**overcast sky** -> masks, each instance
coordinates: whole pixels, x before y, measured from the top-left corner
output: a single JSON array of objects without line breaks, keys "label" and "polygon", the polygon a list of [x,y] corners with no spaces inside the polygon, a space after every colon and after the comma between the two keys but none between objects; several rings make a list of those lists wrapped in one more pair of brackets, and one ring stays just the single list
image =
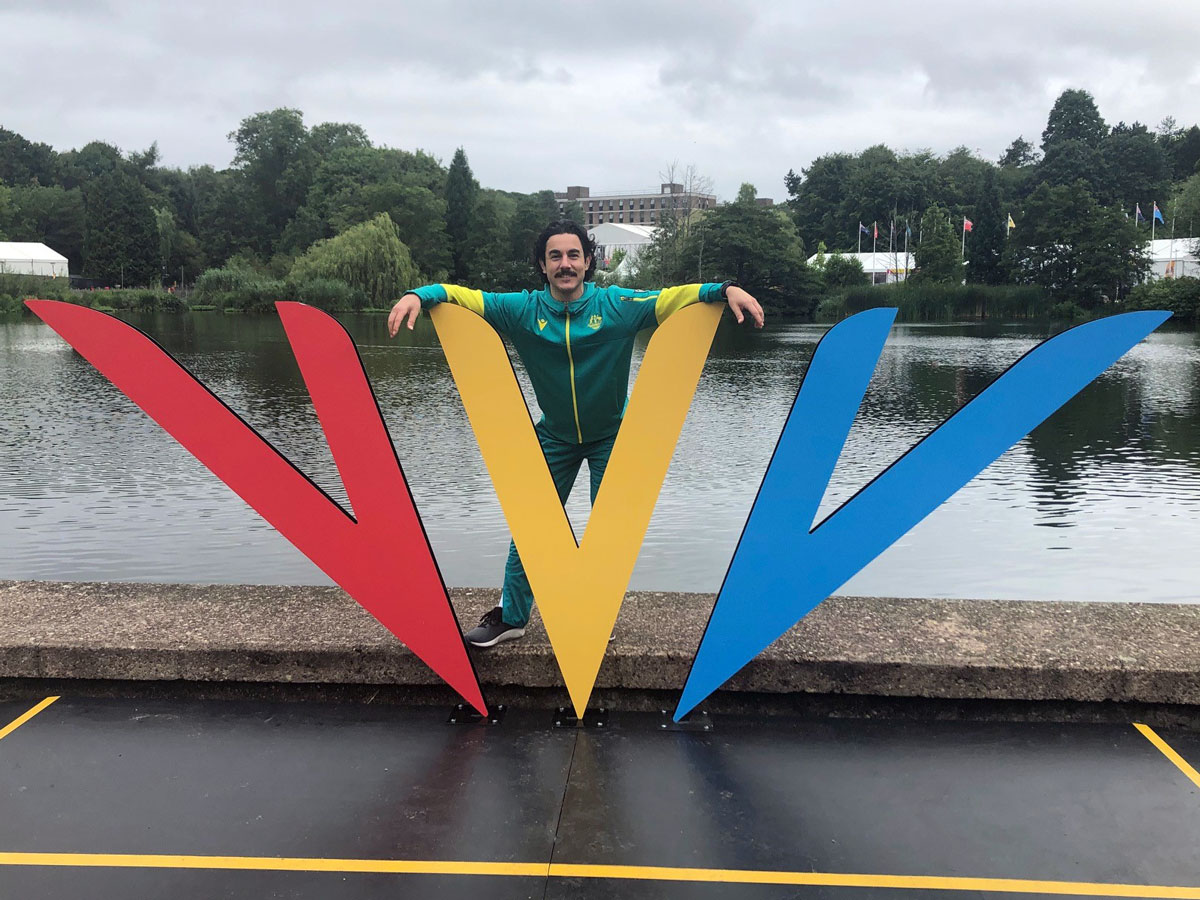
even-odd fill
[{"label": "overcast sky", "polygon": [[930,149],[941,154],[963,144],[994,160],[1018,134],[1038,145],[1049,108],[1063,88],[1090,90],[1107,122],[1140,120],[1154,128],[1168,114],[1185,126],[1200,122],[1200,1],[1164,0],[1142,8],[1130,2],[1038,0],[859,3],[608,0],[604,2],[327,2],[146,3],[93,0],[0,0],[0,125],[63,151],[99,138],[131,152],[157,141],[166,166],[229,165],[233,147],[226,136],[248,115],[282,106],[301,109],[309,126],[325,121],[359,123],[377,145],[428,150],[446,162],[463,145],[476,177],[486,187],[526,192],[581,183],[597,191],[653,187],[672,160],[712,178],[718,196],[730,200],[743,180],[755,184],[760,195],[784,199],[783,175],[830,151],[855,152],[880,141],[900,150]]}]

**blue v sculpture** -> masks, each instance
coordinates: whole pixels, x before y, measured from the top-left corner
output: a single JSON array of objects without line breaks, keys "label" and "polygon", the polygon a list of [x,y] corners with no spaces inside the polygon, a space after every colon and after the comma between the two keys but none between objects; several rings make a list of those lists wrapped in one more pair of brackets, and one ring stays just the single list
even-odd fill
[{"label": "blue v sculpture", "polygon": [[813,520],[894,318],[894,309],[875,309],[858,314],[832,328],[820,342],[804,378],[728,570],[675,713],[678,720],[781,635],[1168,318],[1170,313],[1154,311],[1122,314],[1075,327],[1035,347],[970,402],[814,528]]}]

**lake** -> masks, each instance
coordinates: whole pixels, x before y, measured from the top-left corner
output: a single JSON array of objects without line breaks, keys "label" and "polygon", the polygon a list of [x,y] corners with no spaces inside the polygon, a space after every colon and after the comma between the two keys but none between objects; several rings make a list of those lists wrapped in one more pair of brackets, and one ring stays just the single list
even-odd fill
[{"label": "lake", "polygon": [[[1152,335],[838,591],[868,595],[1059,600],[1195,602],[1200,540],[1200,339],[1196,331],[1165,328]],[[327,578],[37,319],[0,319],[0,579],[326,584]],[[737,328],[726,318],[722,323],[662,491],[631,583],[634,589],[716,592],[813,349],[828,325],[769,323],[761,333]],[[340,316],[356,340],[447,583],[458,586],[499,586],[508,543],[506,526],[429,319],[392,342],[381,316]],[[894,326],[818,516],[831,512],[1035,345],[1064,325],[986,323]],[[125,316],[156,339],[335,499],[345,504],[345,494],[277,318],[196,314]],[[588,513],[586,476],[581,476],[567,511],[580,535]]]}]

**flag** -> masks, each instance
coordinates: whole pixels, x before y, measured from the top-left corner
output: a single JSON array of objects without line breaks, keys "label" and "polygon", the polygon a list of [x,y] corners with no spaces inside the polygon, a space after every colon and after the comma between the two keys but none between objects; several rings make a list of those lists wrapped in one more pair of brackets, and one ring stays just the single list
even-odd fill
[{"label": "flag", "polygon": [[911,227],[907,224],[906,223],[905,233],[907,237],[911,237]]},{"label": "flag", "polygon": [[1146,221],[1144,216],[1140,210],[1140,203],[1135,206],[1135,224],[1140,223]]},{"label": "flag", "polygon": [[1015,229],[1016,225],[1010,213],[1007,219],[1007,226],[1008,230]]},{"label": "flag", "polygon": [[964,232],[968,232],[972,231],[973,227],[973,222],[964,216],[963,223],[963,228]]},{"label": "flag", "polygon": [[865,227],[860,220],[859,225],[859,229],[860,233],[865,234],[870,234],[870,230]]},{"label": "flag", "polygon": [[873,238],[876,239],[878,238],[878,227],[877,222],[873,224]]},{"label": "flag", "polygon": [[1165,221],[1161,211],[1157,206],[1156,202],[1153,202],[1153,211],[1152,215],[1153,219],[1163,223],[1165,226]]}]

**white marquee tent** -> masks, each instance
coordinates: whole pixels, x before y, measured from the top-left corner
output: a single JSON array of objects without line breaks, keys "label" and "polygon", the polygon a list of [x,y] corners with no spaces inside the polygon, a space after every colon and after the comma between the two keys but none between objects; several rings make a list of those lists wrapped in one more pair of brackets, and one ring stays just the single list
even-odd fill
[{"label": "white marquee tent", "polygon": [[35,275],[57,277],[68,277],[68,261],[66,257],[41,243],[17,242],[0,242],[0,273]]},{"label": "white marquee tent", "polygon": [[1163,278],[1194,277],[1200,276],[1200,262],[1197,258],[1196,250],[1200,249],[1199,242],[1189,238],[1159,239],[1147,242],[1147,251],[1151,261],[1151,269],[1149,275],[1150,279]]},{"label": "white marquee tent", "polygon": [[620,266],[621,272],[627,272],[635,262],[640,254],[651,241],[655,230],[653,226],[620,224],[616,223],[603,223],[589,229],[589,233],[597,244],[597,268],[606,269],[614,253],[618,250],[624,250],[626,255]]},{"label": "white marquee tent", "polygon": [[[857,259],[862,266],[865,274],[870,277],[872,284],[892,283],[906,280],[908,274],[915,270],[915,258],[912,253],[881,250],[877,252],[849,253],[840,253],[843,257]],[[814,265],[820,254],[814,254],[808,258],[808,265]],[[826,260],[834,254],[826,253]]]}]

